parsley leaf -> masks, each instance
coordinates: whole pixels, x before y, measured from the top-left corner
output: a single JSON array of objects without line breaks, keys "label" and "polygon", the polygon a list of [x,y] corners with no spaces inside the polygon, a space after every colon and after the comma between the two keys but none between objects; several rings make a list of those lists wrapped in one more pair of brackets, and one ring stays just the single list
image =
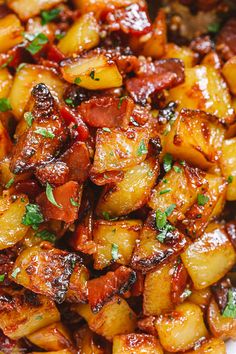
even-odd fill
[{"label": "parsley leaf", "polygon": [[197,197],[197,201],[199,206],[203,206],[209,201],[209,197],[206,196],[202,194],[198,194]]},{"label": "parsley leaf", "polygon": [[192,294],[192,291],[189,289],[185,289],[183,293],[182,294],[182,295],[184,299],[188,297]]},{"label": "parsley leaf", "polygon": [[179,173],[183,170],[178,166],[174,166],[173,168],[176,173]]},{"label": "parsley leaf", "polygon": [[124,100],[124,98],[125,100],[127,96],[122,96],[119,98],[118,109],[120,109]]},{"label": "parsley leaf", "polygon": [[158,210],[156,212],[156,226],[158,230],[164,229],[162,228],[166,225],[167,221],[167,217],[165,212],[160,212],[162,211]]},{"label": "parsley leaf", "polygon": [[0,98],[0,111],[2,112],[6,112],[12,109],[10,102],[8,98]]},{"label": "parsley leaf", "polygon": [[113,243],[112,242],[111,252],[112,258],[113,260],[117,260],[119,257],[118,249],[119,251],[119,249],[117,244]]},{"label": "parsley leaf", "polygon": [[74,107],[75,106],[73,100],[71,98],[67,98],[64,100],[66,104],[72,107]]},{"label": "parsley leaf", "polygon": [[167,208],[165,211],[165,214],[168,216],[170,216],[175,208],[176,208],[176,204],[172,204],[168,207]]},{"label": "parsley leaf", "polygon": [[41,24],[44,25],[45,25],[50,22],[57,18],[61,11],[62,10],[58,8],[54,8],[54,9],[47,11],[42,11],[41,14]]},{"label": "parsley leaf", "polygon": [[34,131],[35,133],[44,136],[42,137],[53,139],[55,136],[55,134],[47,129],[45,128],[39,128]]},{"label": "parsley leaf", "polygon": [[159,240],[159,242],[164,243],[166,237],[168,233],[176,229],[174,228],[176,227],[174,227],[167,222],[165,226],[164,225],[163,229],[159,230],[161,231],[157,236],[157,240]]},{"label": "parsley leaf", "polygon": [[82,81],[81,78],[77,77],[74,81],[75,84],[79,85],[81,82]]},{"label": "parsley leaf", "polygon": [[70,198],[71,205],[75,207],[79,207],[81,205],[77,202],[72,198]]},{"label": "parsley leaf", "polygon": [[17,74],[24,66],[25,68],[26,63],[20,63],[17,68],[16,70]]},{"label": "parsley leaf", "polygon": [[163,161],[163,165],[165,172],[167,172],[171,170],[172,166],[173,159],[171,154],[167,153],[168,154],[165,154]]},{"label": "parsley leaf", "polygon": [[5,278],[5,274],[1,274],[0,277],[0,282],[3,282]]},{"label": "parsley leaf", "polygon": [[61,209],[63,207],[57,203],[54,197],[53,193],[53,189],[51,185],[47,182],[46,187],[46,195],[48,200],[55,206]]},{"label": "parsley leaf", "polygon": [[138,148],[137,153],[138,156],[141,156],[148,153],[148,151],[145,144],[145,141],[142,139]]},{"label": "parsley leaf", "polygon": [[6,189],[7,187],[7,189],[11,187],[13,185],[14,181],[14,177],[10,179],[5,186]]},{"label": "parsley leaf", "polygon": [[99,78],[95,78],[95,70],[93,70],[90,72],[90,76],[93,80],[97,81],[101,81],[100,80]]},{"label": "parsley leaf", "polygon": [[111,132],[110,128],[104,127],[101,129],[106,132]]},{"label": "parsley leaf", "polygon": [[45,241],[50,241],[48,242],[54,243],[56,240],[56,236],[52,233],[47,230],[44,230],[37,232],[35,236],[40,238]]},{"label": "parsley leaf", "polygon": [[1,69],[6,68],[11,61],[13,60],[13,56],[9,56],[9,57],[6,62],[1,65],[0,68]]},{"label": "parsley leaf", "polygon": [[168,193],[173,189],[169,188],[164,190],[163,190],[158,193],[161,195]]},{"label": "parsley leaf", "polygon": [[230,289],[228,292],[228,301],[226,306],[224,310],[222,315],[223,317],[232,318],[236,318],[236,289]]},{"label": "parsley leaf", "polygon": [[26,207],[26,211],[22,219],[22,224],[29,226],[32,226],[34,229],[38,227],[38,225],[44,221],[44,219],[39,207],[37,204],[28,204]]},{"label": "parsley leaf", "polygon": [[24,114],[24,118],[27,123],[28,126],[31,127],[33,122],[34,118],[33,114],[30,112],[25,112]]},{"label": "parsley leaf", "polygon": [[220,23],[217,22],[209,24],[207,30],[208,28],[208,32],[215,34],[220,30]]},{"label": "parsley leaf", "polygon": [[108,212],[104,211],[102,214],[105,220],[110,220],[110,216]]},{"label": "parsley leaf", "polygon": [[40,51],[47,42],[48,44],[48,39],[46,35],[42,33],[40,33],[36,36],[35,36],[33,40],[32,39],[32,38],[28,36],[27,39],[30,40],[31,40],[33,41],[26,46],[26,50],[32,54],[33,55],[34,55]]},{"label": "parsley leaf", "polygon": [[16,278],[17,276],[20,272],[20,268],[18,267],[14,269],[11,275],[13,278]]},{"label": "parsley leaf", "polygon": [[171,204],[166,210],[165,212],[162,212],[159,210],[156,211],[156,225],[157,229],[161,232],[156,237],[159,242],[163,243],[166,237],[169,232],[175,230],[175,226],[174,228],[167,220],[167,216],[169,216],[173,211],[176,206],[175,204]]},{"label": "parsley leaf", "polygon": [[229,175],[227,179],[227,181],[229,184],[233,182],[233,178],[235,178],[231,175]]}]

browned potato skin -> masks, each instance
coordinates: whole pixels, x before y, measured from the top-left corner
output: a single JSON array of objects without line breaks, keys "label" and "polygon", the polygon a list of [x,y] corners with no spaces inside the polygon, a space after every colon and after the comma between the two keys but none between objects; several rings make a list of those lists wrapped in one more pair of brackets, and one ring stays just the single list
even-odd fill
[{"label": "browned potato skin", "polygon": [[201,347],[193,351],[187,352],[189,354],[227,354],[226,351],[226,347],[224,341],[220,339],[216,338],[212,338],[201,345]]},{"label": "browned potato skin", "polygon": [[88,293],[87,282],[89,278],[89,272],[87,268],[83,265],[76,265],[72,274],[70,278],[70,281],[68,290],[66,294],[66,301],[74,303],[84,303],[87,301]]},{"label": "browned potato skin", "polygon": [[87,354],[91,353],[96,354],[105,354],[105,352],[101,346],[97,344],[94,340],[94,333],[89,329],[87,325],[86,325],[82,327],[81,327],[76,331],[75,335],[76,347],[83,353]]},{"label": "browned potato skin", "polygon": [[9,338],[17,340],[34,332],[41,328],[60,320],[60,314],[52,300],[44,296],[33,293],[25,289],[14,291],[8,288],[1,291],[0,308],[0,317],[1,315],[0,327]]},{"label": "browned potato skin", "polygon": [[22,34],[24,30],[24,28],[22,27],[20,22],[16,15],[12,14],[10,14],[0,19],[0,53],[3,53],[10,49],[21,42],[22,42],[23,38]]},{"label": "browned potato skin", "polygon": [[10,138],[8,133],[6,129],[3,125],[1,121],[0,122],[0,139],[1,143],[0,148],[0,159],[2,159],[9,155],[12,150],[13,146],[13,145]]},{"label": "browned potato skin", "polygon": [[73,269],[73,264],[78,259],[76,255],[54,248],[52,248],[51,244],[45,243],[40,244],[42,245],[30,247],[21,252],[14,265],[13,272],[19,270],[16,276],[11,278],[13,281],[35,292],[36,293],[43,294],[50,297],[59,303],[63,301],[69,286],[69,282]]},{"label": "browned potato skin", "polygon": [[[34,168],[45,162],[49,161],[56,155],[67,139],[67,129],[64,123],[58,114],[53,97],[47,87],[43,84],[37,84],[32,91],[32,96],[34,103],[32,113],[35,118],[31,127],[28,128],[20,137],[14,149],[10,167],[13,173],[17,174]],[[55,135],[53,138],[44,137],[34,131],[38,129],[45,129]]]},{"label": "browned potato skin", "polygon": [[156,337],[151,335],[143,334],[129,333],[131,334],[115,336],[113,342],[113,354],[128,354],[132,353],[139,354],[145,353],[154,354],[163,354],[163,351]]},{"label": "browned potato skin", "polygon": [[214,298],[210,301],[207,313],[207,319],[210,330],[215,337],[220,338],[224,340],[231,338],[234,340],[236,339],[236,319],[224,317],[221,315],[220,310]]}]

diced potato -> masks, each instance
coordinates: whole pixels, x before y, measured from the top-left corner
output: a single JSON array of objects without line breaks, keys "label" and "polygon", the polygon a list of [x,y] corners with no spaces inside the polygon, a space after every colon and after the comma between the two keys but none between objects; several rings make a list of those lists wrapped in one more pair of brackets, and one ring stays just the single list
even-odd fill
[{"label": "diced potato", "polygon": [[235,155],[236,147],[236,138],[234,138],[230,139],[224,140],[222,148],[222,154],[220,162],[221,166],[221,169],[222,173],[228,181],[227,191],[226,195],[226,199],[230,201],[236,200],[236,153]]},{"label": "diced potato", "polygon": [[61,67],[62,74],[65,80],[71,83],[75,83],[81,87],[92,90],[99,90],[118,87],[122,86],[122,77],[115,63],[110,59],[103,54],[97,54],[93,53],[93,56],[89,56],[65,61],[61,63],[62,69]]},{"label": "diced potato", "polygon": [[10,14],[0,19],[0,53],[2,53],[6,52],[13,47],[18,44],[22,42],[23,38],[22,34],[24,30],[24,28],[22,27],[20,22],[16,15],[12,14]]},{"label": "diced potato", "polygon": [[69,332],[65,326],[60,322],[55,322],[57,323],[50,324],[49,326],[42,328],[31,334],[27,336],[27,339],[31,341],[30,342],[39,347],[45,350],[54,350],[54,351],[72,347],[72,344]]},{"label": "diced potato", "polygon": [[118,251],[119,257],[115,262],[124,265],[129,265],[135,245],[138,238],[142,222],[138,220],[112,221],[99,220],[94,222],[93,231],[93,239],[97,246],[97,251],[94,255],[94,269],[102,269],[110,265],[114,261],[112,257],[112,245],[114,244],[118,246]]},{"label": "diced potato", "polygon": [[145,160],[148,150],[148,146],[149,134],[146,128],[141,127],[139,128],[131,128],[126,131],[122,131],[121,129],[113,129],[107,132],[102,129],[97,129],[96,140],[96,149],[94,158],[94,162],[92,168],[91,173],[102,173],[106,171],[117,170],[135,166]]},{"label": "diced potato", "polygon": [[199,340],[207,336],[207,330],[205,326],[203,318],[203,314],[199,306],[196,305],[189,302],[186,302],[176,307],[174,311],[167,314],[159,317],[156,323],[156,327],[160,341],[165,350],[172,352],[184,351],[193,348],[194,344]]},{"label": "diced potato", "polygon": [[200,346],[200,347],[193,351],[187,353],[190,354],[227,354],[226,351],[226,347],[224,341],[223,341],[220,339],[214,338],[209,340]]},{"label": "diced potato", "polygon": [[86,302],[87,298],[87,281],[89,278],[89,272],[87,268],[83,265],[79,266],[77,265],[74,270],[71,276],[68,290],[66,296],[66,301],[71,302],[82,302],[82,303]]},{"label": "diced potato", "polygon": [[189,301],[199,306],[204,310],[208,305],[211,297],[212,295],[211,291],[209,287],[199,290],[193,289],[191,294],[188,298]]},{"label": "diced potato", "polygon": [[203,169],[208,169],[215,163],[218,161],[220,152],[224,137],[225,131],[223,125],[214,117],[203,112],[191,110],[182,110],[173,124],[170,132],[166,136],[164,140],[164,152],[172,154],[174,158],[184,160],[194,165]]},{"label": "diced potato", "polygon": [[7,4],[9,8],[10,8],[15,12],[16,12],[20,19],[24,21],[39,14],[43,10],[48,10],[53,7],[61,3],[64,0],[29,0],[31,1],[25,0],[7,0]]},{"label": "diced potato", "polygon": [[25,208],[29,201],[27,195],[20,195],[14,202],[10,204],[8,209],[0,216],[1,233],[0,242],[0,250],[8,248],[14,246],[18,242],[25,236],[27,232],[29,227],[22,224],[22,218],[25,213]]},{"label": "diced potato", "polygon": [[210,51],[207,55],[205,55],[201,63],[201,64],[205,66],[209,66],[216,69],[217,70],[221,69],[221,65],[222,63],[221,59],[218,54],[214,51]]},{"label": "diced potato", "polygon": [[236,56],[233,56],[225,63],[222,69],[222,73],[228,85],[231,92],[235,95],[236,95]]},{"label": "diced potato", "polygon": [[203,236],[195,241],[186,250],[181,256],[183,262],[193,282],[196,289],[203,289],[216,282],[228,272],[234,264],[236,260],[236,255],[233,247],[231,243],[228,239],[224,227],[216,227],[215,229],[205,232]]},{"label": "diced potato", "polygon": [[11,277],[13,281],[37,293],[44,294],[51,297],[59,303],[63,301],[69,286],[69,282],[76,259],[75,255],[58,249],[46,246],[42,243],[41,245],[28,248],[21,252],[17,258],[14,265]]},{"label": "diced potato", "polygon": [[167,43],[165,49],[165,54],[164,58],[175,58],[180,59],[184,62],[185,68],[189,68],[193,67],[196,61],[196,54],[188,47],[183,46],[179,47],[179,46],[173,43]]},{"label": "diced potato", "polygon": [[0,148],[0,160],[6,157],[12,150],[12,143],[10,139],[9,135],[5,127],[4,127],[2,122],[0,120],[0,139],[1,143]]},{"label": "diced potato", "polygon": [[2,68],[4,69],[0,69],[0,98],[4,98],[7,97],[10,91],[12,83],[12,76],[9,72],[7,68]]},{"label": "diced potato", "polygon": [[157,230],[155,223],[156,219],[153,211],[149,217],[142,230],[140,234],[140,242],[136,246],[133,255],[131,264],[133,268],[142,272],[145,273],[156,268],[169,261],[177,257],[180,253],[187,246],[187,241],[183,234],[176,229],[168,232],[168,235],[165,240],[161,242],[158,240],[158,236],[161,232]]},{"label": "diced potato", "polygon": [[179,101],[178,109],[186,108],[191,109],[199,109],[222,118],[225,122],[230,123],[233,118],[233,110],[231,104],[231,99],[225,82],[216,69],[209,66],[198,65],[192,68],[186,68],[185,73],[185,82],[177,87],[170,90],[170,94],[168,98],[169,101]]},{"label": "diced potato", "polygon": [[115,354],[163,354],[163,351],[156,337],[151,335],[143,334],[139,334],[133,333],[135,334],[131,334],[115,336],[113,342],[113,348],[112,353]]},{"label": "diced potato", "polygon": [[224,340],[232,338],[234,341],[236,338],[236,319],[232,318],[224,317],[221,315],[220,310],[214,298],[213,297],[209,305],[207,313],[207,319],[210,330],[215,337],[220,338]]},{"label": "diced potato", "polygon": [[100,37],[99,36],[99,28],[98,23],[96,19],[92,13],[87,13],[79,18],[69,29],[64,37],[58,42],[58,47],[61,52],[67,56],[71,56],[75,53],[81,53],[82,51],[91,49],[95,47],[99,44]]},{"label": "diced potato", "polygon": [[[60,314],[55,305],[53,301],[48,298],[44,296],[38,295],[25,290],[13,291],[8,289],[5,295],[6,299],[5,300],[3,295],[1,300],[0,298],[1,307],[0,316],[1,316],[0,327],[3,331],[5,335],[12,339],[16,340],[25,336],[27,336],[36,331],[51,324],[60,320]],[[4,306],[6,301],[9,303],[9,311]]]},{"label": "diced potato", "polygon": [[[186,164],[182,166],[179,164],[174,164],[173,168],[167,173],[166,173],[164,177],[152,191],[151,197],[148,204],[152,209],[157,210],[164,212],[169,206],[174,204],[175,206],[174,210],[168,218],[170,222],[174,223],[178,220],[181,220],[186,212],[194,203],[197,199],[197,194],[206,188],[207,184],[207,180],[203,177],[206,175],[199,170],[200,169],[190,167]],[[168,193],[162,193],[162,191],[169,191]]]},{"label": "diced potato", "polygon": [[76,347],[80,350],[79,353],[88,354],[105,354],[104,351],[98,343],[97,345],[95,341],[94,340],[94,333],[89,329],[87,325],[85,325],[77,330],[75,334],[76,343]]},{"label": "diced potato", "polygon": [[139,3],[142,1],[138,0],[109,0],[109,4],[106,0],[95,0],[97,1],[91,0],[73,0],[74,3],[76,7],[82,11],[82,13],[93,12],[98,16],[105,10],[113,7],[118,8],[125,7],[135,3]]},{"label": "diced potato", "polygon": [[63,94],[67,86],[53,71],[45,67],[37,65],[26,64],[22,69],[17,72],[14,78],[13,85],[10,94],[9,99],[12,107],[12,111],[15,117],[19,120],[22,116],[24,112],[26,105],[30,97],[31,91],[35,85],[43,82],[49,89],[53,96],[58,100],[62,99]]},{"label": "diced potato", "polygon": [[162,266],[162,267],[157,270],[146,275],[144,286],[143,301],[143,309],[144,315],[148,316],[150,315],[157,316],[164,312],[169,311],[173,309],[173,304],[171,298],[171,294],[172,286],[171,288],[172,277],[174,270],[174,263],[172,262]]},{"label": "diced potato", "polygon": [[[63,349],[59,351],[54,351],[46,352],[46,354],[70,354],[72,353],[71,349]],[[30,354],[39,354],[43,352],[41,352],[33,352]]]},{"label": "diced potato", "polygon": [[86,320],[90,329],[96,333],[103,336],[108,340],[112,340],[114,336],[121,334],[132,333],[136,326],[136,315],[129,306],[127,302],[121,297],[115,296],[111,301],[104,305],[102,309],[98,313],[94,314],[91,310],[89,305],[85,304],[73,305],[73,309],[81,316]]},{"label": "diced potato", "polygon": [[149,158],[138,165],[130,169],[125,172],[123,180],[112,187],[105,189],[99,200],[97,207],[96,212],[99,216],[103,216],[105,212],[112,217],[115,217],[125,215],[143,206],[147,201],[149,197],[151,190],[153,187],[159,172],[159,168],[157,164],[155,159]]}]

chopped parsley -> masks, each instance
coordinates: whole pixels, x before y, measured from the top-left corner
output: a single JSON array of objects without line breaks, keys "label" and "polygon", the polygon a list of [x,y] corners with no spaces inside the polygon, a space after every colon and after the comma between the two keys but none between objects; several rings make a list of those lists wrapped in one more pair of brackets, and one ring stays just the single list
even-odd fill
[{"label": "chopped parsley", "polygon": [[206,196],[202,194],[198,194],[197,197],[197,202],[199,206],[203,206],[209,201],[209,197]]},{"label": "chopped parsley", "polygon": [[100,81],[100,79],[99,78],[95,78],[95,70],[92,70],[89,75],[90,75],[91,79],[95,80],[96,81]]},{"label": "chopped parsley", "polygon": [[156,215],[156,226],[158,230],[164,229],[162,228],[166,225],[167,221],[167,216],[165,212],[161,212],[160,210],[157,210]]},{"label": "chopped parsley", "polygon": [[62,10],[58,8],[54,8],[54,9],[47,11],[42,11],[41,14],[41,24],[44,25],[45,25],[50,22],[57,18],[61,11]]},{"label": "chopped parsley", "polygon": [[51,185],[47,182],[46,187],[46,195],[48,200],[55,206],[61,209],[63,207],[57,203],[54,197],[53,193],[53,189]]},{"label": "chopped parsley", "polygon": [[44,220],[44,219],[39,206],[36,204],[30,204],[26,205],[26,211],[22,219],[22,224],[33,227],[33,229],[37,229],[39,224],[43,222]]},{"label": "chopped parsley", "polygon": [[112,259],[115,260],[117,260],[119,257],[119,252],[118,254],[119,249],[118,245],[114,243],[112,243],[111,250]]},{"label": "chopped parsley", "polygon": [[168,193],[173,189],[169,188],[164,190],[163,190],[158,193],[161,195]]},{"label": "chopped parsley", "polygon": [[165,212],[161,212],[160,210],[157,210],[156,215],[156,225],[157,229],[161,232],[156,237],[158,241],[162,243],[164,242],[166,237],[169,232],[175,230],[175,226],[174,228],[167,220],[167,216],[169,216],[173,211],[176,206],[175,204],[171,204],[166,210]]},{"label": "chopped parsley", "polygon": [[72,107],[75,107],[73,100],[71,98],[67,98],[64,100],[66,104]]},{"label": "chopped parsley", "polygon": [[6,189],[7,187],[7,189],[11,187],[13,185],[14,181],[14,177],[12,177],[7,183],[5,186]]},{"label": "chopped parsley", "polygon": [[42,137],[53,139],[55,136],[55,134],[47,129],[45,128],[39,128],[34,131],[35,133],[44,136]]},{"label": "chopped parsley", "polygon": [[229,177],[228,175],[227,181],[229,184],[233,182],[233,177],[231,174]]},{"label": "chopped parsley", "polygon": [[120,109],[124,100],[125,100],[127,96],[121,96],[119,99],[118,105],[118,109]]},{"label": "chopped parsley", "polygon": [[0,277],[0,282],[3,282],[5,278],[5,274],[1,274]]},{"label": "chopped parsley", "polygon": [[110,220],[110,216],[108,212],[104,211],[102,214],[105,220]]},{"label": "chopped parsley", "polygon": [[70,202],[72,206],[77,207],[79,207],[81,205],[72,198],[70,198]]},{"label": "chopped parsley", "polygon": [[173,159],[171,154],[167,153],[168,154],[165,154],[163,161],[163,165],[165,172],[167,172],[171,170],[172,166]]},{"label": "chopped parsley", "polygon": [[11,275],[13,278],[16,278],[17,276],[20,272],[20,268],[18,267],[16,268],[15,268]]},{"label": "chopped parsley", "polygon": [[138,156],[141,156],[148,153],[148,151],[145,144],[145,141],[142,139],[138,148],[137,153]]},{"label": "chopped parsley", "polygon": [[42,230],[38,232],[37,232],[35,236],[40,238],[45,241],[50,241],[48,242],[54,243],[56,240],[56,236],[52,233],[47,230]]},{"label": "chopped parsley", "polygon": [[55,36],[57,40],[59,40],[63,38],[64,36],[65,38],[65,32],[60,32],[62,33],[56,33]]},{"label": "chopped parsley", "polygon": [[74,81],[75,84],[79,85],[81,82],[82,81],[81,78],[77,77]]},{"label": "chopped parsley", "polygon": [[218,32],[219,32],[220,28],[220,23],[217,22],[209,24],[207,30],[208,28],[208,32],[215,34]]},{"label": "chopped parsley", "polygon": [[35,318],[35,320],[42,320],[43,318],[43,316],[41,315],[37,315]]},{"label": "chopped parsley", "polygon": [[7,67],[9,63],[13,60],[13,56],[9,56],[9,57],[6,62],[1,65],[0,68],[1,69],[3,69]]},{"label": "chopped parsley", "polygon": [[110,128],[104,127],[101,129],[106,132],[111,132]]},{"label": "chopped parsley", "polygon": [[182,295],[185,299],[186,298],[189,297],[192,293],[193,292],[189,289],[185,289]]},{"label": "chopped parsley", "polygon": [[48,44],[48,39],[46,35],[42,33],[37,34],[39,35],[34,36],[34,38],[31,36],[25,35],[25,37],[32,43],[30,43],[26,46],[26,50],[29,52],[33,55],[37,54],[43,47],[47,42]]},{"label": "chopped parsley", "polygon": [[24,118],[27,123],[28,126],[31,127],[33,122],[34,118],[33,114],[30,112],[25,112],[24,114]]},{"label": "chopped parsley", "polygon": [[165,214],[168,216],[170,216],[175,208],[176,208],[176,204],[172,204],[168,207],[167,208],[165,211]]},{"label": "chopped parsley", "polygon": [[6,112],[12,109],[10,102],[8,98],[0,98],[0,111],[2,112]]},{"label": "chopped parsley", "polygon": [[26,63],[20,63],[17,68],[16,71],[17,73],[22,69],[25,67]]},{"label": "chopped parsley", "polygon": [[173,168],[176,173],[179,173],[183,170],[178,166],[174,166]]},{"label": "chopped parsley", "polygon": [[223,317],[232,318],[236,318],[236,289],[230,289],[228,292],[228,301],[226,306],[224,310],[222,315]]}]

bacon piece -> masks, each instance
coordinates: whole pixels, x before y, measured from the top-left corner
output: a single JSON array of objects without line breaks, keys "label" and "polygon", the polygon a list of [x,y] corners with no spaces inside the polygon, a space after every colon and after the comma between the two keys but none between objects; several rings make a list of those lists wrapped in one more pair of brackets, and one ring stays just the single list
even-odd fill
[{"label": "bacon piece", "polygon": [[213,293],[215,300],[217,303],[222,313],[225,308],[227,304],[228,300],[228,293],[232,286],[231,282],[229,278],[227,278],[221,280],[212,286],[211,289]]},{"label": "bacon piece", "polygon": [[138,327],[140,330],[149,334],[157,336],[157,333],[155,325],[156,319],[154,316],[147,316],[149,317],[141,318],[138,322]]},{"label": "bacon piece", "polygon": [[109,128],[114,128],[119,127],[126,128],[128,127],[131,114],[134,108],[134,104],[133,100],[127,97],[118,98],[114,97],[106,96],[101,97],[95,97],[86,102],[83,102],[78,109],[84,121],[89,125],[93,127],[100,128],[106,127]]},{"label": "bacon piece", "polygon": [[100,186],[103,185],[113,183],[117,183],[123,180],[124,174],[124,172],[122,171],[109,171],[99,174],[95,174],[91,173],[90,176],[91,181],[95,184]]},{"label": "bacon piece", "polygon": [[136,273],[132,269],[122,266],[113,272],[109,272],[105,275],[98,278],[94,279],[88,281],[88,301],[90,305],[93,312],[98,312],[106,302],[108,302],[114,295],[119,294],[123,294],[132,286],[136,279]]},{"label": "bacon piece", "polygon": [[18,194],[27,194],[30,199],[31,200],[36,199],[34,198],[42,192],[42,189],[37,181],[32,179],[27,179],[29,180],[21,180],[15,183],[15,190],[16,190]]},{"label": "bacon piece", "polygon": [[54,62],[59,63],[61,61],[66,58],[64,54],[54,45],[50,44],[51,45],[47,45],[46,52],[46,56],[48,60]]},{"label": "bacon piece", "polygon": [[64,106],[60,106],[60,113],[62,117],[65,121],[67,126],[72,126],[72,128],[76,133],[76,139],[81,141],[85,141],[88,139],[89,135],[89,133],[88,129],[86,125],[83,121],[80,115],[74,110],[67,108],[69,107]]},{"label": "bacon piece", "polygon": [[236,17],[229,19],[220,31],[217,38],[217,49],[220,51],[224,58],[226,60],[230,59],[232,56],[236,55]]},{"label": "bacon piece", "polygon": [[61,161],[56,161],[43,166],[36,168],[35,175],[39,180],[42,184],[46,184],[46,182],[47,182],[55,186],[58,186],[66,183],[69,179],[69,168],[66,163],[65,163]]},{"label": "bacon piece", "polygon": [[109,25],[109,31],[116,31],[120,30],[127,34],[137,36],[141,36],[146,34],[150,32],[152,28],[151,23],[145,10],[137,4],[133,4],[125,8],[117,9],[112,12],[108,13],[106,19]]},{"label": "bacon piece", "polygon": [[54,219],[55,220],[61,220],[67,223],[70,223],[76,220],[78,216],[78,207],[71,204],[72,199],[77,203],[78,203],[80,195],[78,195],[82,193],[82,190],[79,191],[79,183],[71,181],[63,185],[55,188],[53,191],[54,198],[59,206],[56,206],[51,203],[47,197],[45,192],[39,195],[36,200],[40,206],[45,219],[46,220]]},{"label": "bacon piece", "polygon": [[10,167],[11,171],[16,174],[24,172],[24,171],[33,170],[37,167],[49,161],[59,153],[67,138],[68,131],[63,120],[58,114],[56,104],[49,90],[45,84],[38,84],[33,89],[31,95],[33,102],[33,107],[32,114],[34,118],[32,125],[21,135],[13,151]]},{"label": "bacon piece", "polygon": [[180,264],[176,264],[176,265],[174,273],[172,277],[171,286],[171,298],[173,303],[176,304],[182,302],[181,296],[186,288],[188,278],[188,274],[186,269],[183,264],[184,263],[178,263]]},{"label": "bacon piece", "polygon": [[182,61],[177,59],[166,59],[157,61],[152,64],[146,66],[144,71],[141,67],[140,73],[138,76],[127,80],[126,83],[126,88],[135,102],[140,103],[144,105],[151,94],[158,92],[164,89],[168,89],[181,84],[184,80],[184,65]]}]

